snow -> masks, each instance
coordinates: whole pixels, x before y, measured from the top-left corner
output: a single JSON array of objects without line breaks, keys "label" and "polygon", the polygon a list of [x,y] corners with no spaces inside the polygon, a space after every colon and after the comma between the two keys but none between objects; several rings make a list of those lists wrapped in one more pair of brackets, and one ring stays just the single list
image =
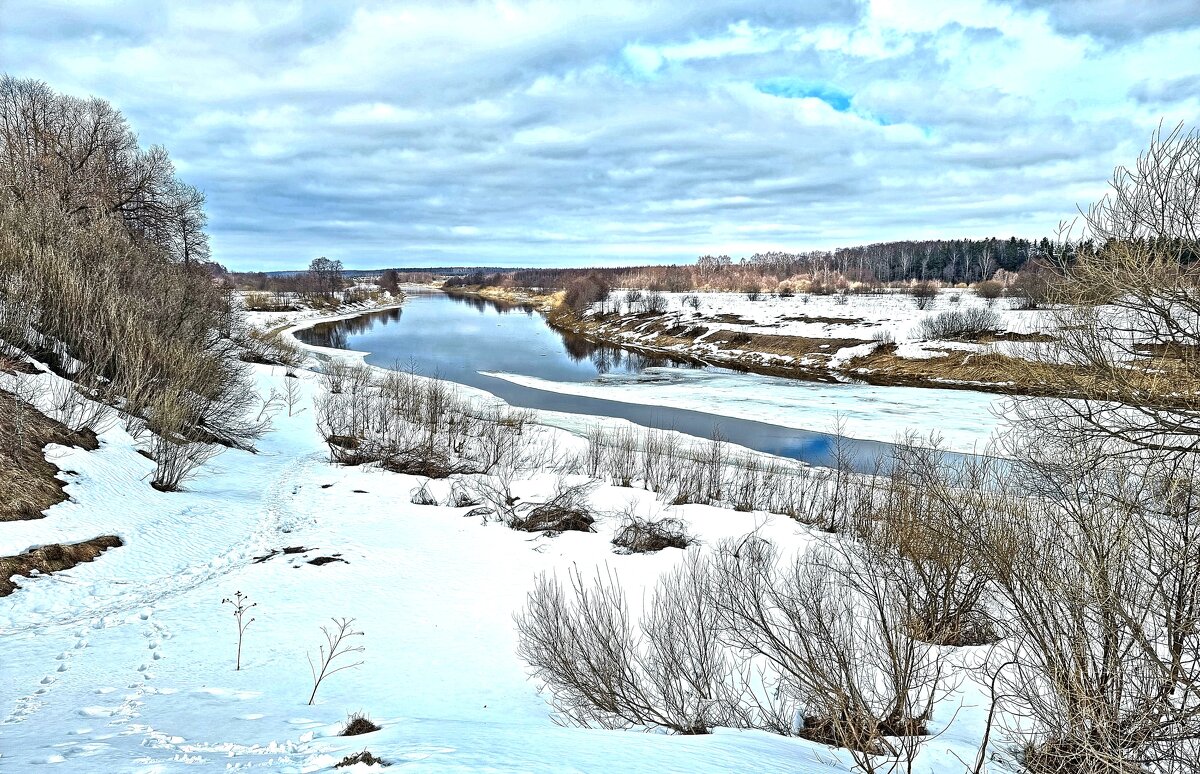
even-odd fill
[{"label": "snow", "polygon": [[892,443],[910,429],[926,436],[932,432],[942,436],[945,448],[957,451],[982,451],[1001,422],[999,416],[1006,399],[993,394],[967,390],[885,387],[862,384],[837,384],[706,370],[651,368],[639,375],[606,375],[591,383],[553,382],[534,377],[502,373],[486,374],[528,387],[588,397],[693,410],[821,432],[834,432],[841,421],[846,437]]},{"label": "snow", "polygon": [[[719,352],[714,344],[705,341],[720,330],[835,340],[857,339],[873,343],[831,351],[831,366],[837,366],[856,356],[869,353],[880,338],[897,342],[902,358],[934,358],[947,348],[1019,354],[1022,345],[1010,341],[985,344],[923,340],[920,333],[921,322],[946,311],[988,307],[998,316],[1000,331],[1024,334],[1052,331],[1055,326],[1054,313],[1047,310],[1016,310],[1011,299],[999,299],[990,305],[969,289],[942,289],[926,310],[917,309],[915,300],[905,293],[894,291],[875,294],[821,295],[801,294],[785,298],[764,294],[752,301],[745,294],[722,292],[662,293],[666,301],[666,324],[700,324],[710,330],[690,345],[668,345],[664,347],[702,356]],[[639,330],[663,319],[657,319],[625,332],[607,332],[628,342],[655,345],[653,335]],[[793,359],[785,355],[764,354],[765,361],[788,362]],[[623,300],[627,291],[614,291],[607,305]],[[719,353],[728,356],[739,351],[728,347]],[[691,296],[699,300],[698,309],[688,303]],[[605,304],[596,304],[593,312]]]},{"label": "snow", "polygon": [[[706,546],[754,530],[792,550],[802,549],[818,536],[785,517],[693,505],[668,508],[644,491],[602,485],[591,498],[603,514],[596,534],[569,533],[549,540],[462,516],[468,509],[412,505],[408,498],[424,480],[374,469],[331,467],[313,421],[312,398],[321,389],[314,373],[300,372],[304,412],[278,415],[254,453],[229,449],[207,465],[182,493],[160,493],[147,484],[151,465],[120,425],[103,430],[98,451],[51,446],[46,453],[62,470],[70,499],[48,510],[45,519],[0,524],[0,554],[16,553],[34,545],[118,534],[126,544],[64,573],[18,580],[21,589],[0,603],[0,771],[26,771],[39,764],[62,772],[321,771],[362,748],[412,771],[579,772],[845,772],[851,766],[845,753],[797,739],[727,729],[701,738],[558,727],[516,656],[513,618],[538,572],[614,568],[636,604],[656,578],[685,556],[675,549],[649,556],[617,556],[609,543],[625,507],[681,517]],[[917,765],[920,771],[961,772],[956,756],[973,761],[984,707],[972,684],[968,680],[935,712],[934,728],[953,721],[946,733],[928,744]],[[345,615],[365,633],[364,665],[335,675],[322,685],[315,706],[305,705],[312,685],[305,656],[321,643],[320,626]],[[246,633],[242,671],[233,671],[236,625],[223,599],[239,590],[258,603]],[[348,713],[366,712],[384,730],[352,739],[335,736]],[[283,369],[254,366],[260,392],[283,388]],[[517,483],[523,495],[552,490],[555,477],[543,473]],[[546,439],[570,451],[582,442],[571,432],[547,426]],[[979,398],[965,392],[957,424],[983,408]],[[772,389],[771,398],[794,408],[807,398]],[[288,546],[304,546],[304,552],[254,559]],[[546,424],[582,422],[580,418],[542,417]],[[342,560],[315,567],[309,559],[335,556]],[[762,399],[743,410],[764,412],[770,404]],[[616,393],[631,387],[614,383],[596,388]],[[806,400],[832,399],[821,387]],[[889,434],[905,417],[886,419]],[[866,428],[869,409],[853,420]],[[719,379],[705,389],[720,396]]]}]

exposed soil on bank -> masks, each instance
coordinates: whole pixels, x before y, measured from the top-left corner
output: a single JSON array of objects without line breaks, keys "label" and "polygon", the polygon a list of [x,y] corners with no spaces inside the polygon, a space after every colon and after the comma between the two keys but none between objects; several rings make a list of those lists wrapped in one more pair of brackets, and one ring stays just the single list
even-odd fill
[{"label": "exposed soil on bank", "polygon": [[50,544],[39,547],[18,555],[0,557],[0,597],[8,596],[20,587],[11,578],[16,575],[31,577],[35,572],[44,575],[70,569],[83,562],[91,562],[107,549],[123,546],[121,538],[111,535],[105,535],[75,544]]},{"label": "exposed soil on bank", "polygon": [[[563,293],[550,294],[514,288],[460,287],[443,289],[454,294],[533,306],[544,313],[550,326],[590,341],[651,355],[666,356],[698,363],[765,375],[828,382],[856,380],[878,385],[977,390],[1005,394],[1043,395],[1048,392],[1037,375],[1046,367],[1005,353],[934,347],[934,357],[904,357],[893,343],[864,338],[785,335],[771,332],[772,327],[726,313],[683,320],[676,315],[649,312],[576,314],[562,303]],[[998,332],[974,337],[970,343],[1039,342],[1050,340],[1045,334]],[[802,315],[789,319],[832,326],[861,322],[857,318]],[[730,324],[766,330],[729,330],[712,324]]]},{"label": "exposed soil on bank", "polygon": [[99,447],[96,435],[90,430],[76,432],[43,414],[10,393],[0,390],[0,522],[42,518],[46,509],[67,499],[64,482],[58,478],[59,468],[45,458],[44,448],[51,443],[93,450]]}]

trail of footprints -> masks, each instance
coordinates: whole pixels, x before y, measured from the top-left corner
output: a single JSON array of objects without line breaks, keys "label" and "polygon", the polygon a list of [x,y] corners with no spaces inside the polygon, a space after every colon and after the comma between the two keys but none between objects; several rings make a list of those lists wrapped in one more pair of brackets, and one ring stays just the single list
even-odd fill
[{"label": "trail of footprints", "polygon": [[[140,624],[145,642],[144,660],[136,667],[137,680],[126,684],[126,692],[119,704],[99,703],[76,710],[82,722],[107,720],[106,728],[83,725],[69,733],[80,740],[53,744],[54,752],[30,762],[51,764],[100,754],[111,747],[108,741],[118,736],[141,735],[143,747],[174,752],[173,759],[178,762],[201,762],[203,757],[194,753],[215,753],[227,756],[236,751],[262,757],[233,768],[290,763],[305,741],[244,746],[221,743],[210,745],[189,745],[180,737],[164,734],[137,720],[146,694],[173,693],[175,689],[159,689],[152,686],[157,662],[165,658],[164,643],[173,635],[154,619],[149,605],[173,595],[193,589],[228,569],[228,558],[206,562],[188,569],[173,582],[149,592],[110,599],[98,612],[94,607],[87,623],[76,623],[71,647],[57,655],[52,673],[43,676],[33,691],[17,700],[13,709],[0,725],[23,723],[43,709],[52,695],[57,684],[68,676],[74,662],[89,646],[89,639],[101,630],[114,626]],[[285,534],[316,521],[314,515],[298,516],[287,504],[299,494],[302,485],[296,482],[303,465],[285,472],[267,491],[263,504],[264,516],[235,562],[250,559],[258,543],[268,544],[280,533]],[[58,621],[43,619],[28,628],[40,628],[53,623],[66,623],[76,615],[69,613]],[[107,697],[118,692],[116,687],[104,686],[93,691],[99,697]],[[143,604],[140,611],[124,618],[117,617],[139,601]]]},{"label": "trail of footprints", "polygon": [[[80,727],[71,732],[71,736],[84,737],[79,741],[65,741],[53,745],[54,753],[32,761],[36,763],[60,763],[69,759],[99,754],[109,747],[107,740],[119,735],[141,733],[144,729],[134,724],[146,694],[159,692],[149,684],[155,678],[154,665],[165,657],[163,645],[173,635],[153,618],[151,609],[143,609],[123,622],[141,625],[141,635],[144,642],[144,658],[136,669],[137,679],[126,686],[127,691],[119,704],[97,704],[80,708],[75,712],[81,719],[98,721],[107,718],[107,729]],[[98,617],[73,632],[73,645],[56,657],[54,671],[40,678],[37,688],[31,693],[18,699],[12,712],[0,724],[21,723],[40,711],[47,703],[59,682],[67,678],[75,660],[89,647],[89,638],[100,630],[119,624],[110,618]],[[93,690],[97,696],[106,697],[118,692],[117,688],[106,686]]]}]

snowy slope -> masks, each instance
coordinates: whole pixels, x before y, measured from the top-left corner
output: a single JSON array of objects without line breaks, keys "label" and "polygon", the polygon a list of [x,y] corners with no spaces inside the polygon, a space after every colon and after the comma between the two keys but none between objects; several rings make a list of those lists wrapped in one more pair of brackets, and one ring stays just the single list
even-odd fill
[{"label": "snowy slope", "polygon": [[[655,556],[615,556],[610,547],[615,516],[601,519],[598,534],[569,533],[551,540],[462,517],[465,509],[412,505],[408,499],[421,480],[374,469],[330,467],[313,422],[311,400],[318,381],[308,373],[302,375],[306,410],[294,416],[279,415],[255,454],[227,450],[181,493],[158,493],[146,483],[150,466],[120,427],[106,430],[98,451],[52,448],[49,453],[67,474],[69,501],[50,509],[45,520],[0,524],[0,553],[13,553],[37,544],[118,533],[127,543],[93,562],[53,576],[19,580],[23,588],[0,603],[0,771],[28,771],[37,763],[62,772],[321,771],[361,748],[415,771],[580,772],[757,772],[848,771],[848,757],[827,747],[759,732],[724,731],[705,738],[559,728],[516,657],[513,617],[537,572],[615,567],[636,605],[646,587],[684,555],[671,549]],[[755,529],[786,547],[801,548],[815,538],[805,527],[781,517],[688,505],[673,509],[707,545]],[[320,626],[332,617],[351,616],[365,633],[365,664],[329,679],[312,707],[306,705],[311,683],[305,655],[321,644]],[[962,771],[953,754],[973,760],[982,706],[972,690],[945,702],[932,726],[954,721],[949,730],[926,747],[919,771]],[[234,672],[235,627],[223,598],[241,590],[258,603],[246,639],[242,671]],[[602,486],[593,501],[610,514],[634,502],[643,514],[663,511],[651,494]],[[335,736],[349,712],[366,711],[384,730],[352,739]],[[261,391],[283,388],[282,370],[256,366]],[[518,485],[525,497],[553,488],[553,477],[544,475]],[[578,448],[579,438],[562,430],[546,430],[563,449]],[[255,562],[273,550],[296,546],[309,550]],[[336,555],[343,560],[315,567],[306,560]]]}]

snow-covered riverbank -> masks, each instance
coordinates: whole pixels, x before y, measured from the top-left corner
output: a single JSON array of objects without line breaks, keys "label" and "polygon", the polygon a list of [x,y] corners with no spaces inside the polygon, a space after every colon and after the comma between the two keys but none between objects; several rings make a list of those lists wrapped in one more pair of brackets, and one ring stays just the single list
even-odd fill
[{"label": "snow-covered riverbank", "polygon": [[[591,497],[599,516],[596,533],[537,537],[463,515],[471,509],[415,505],[409,499],[424,480],[368,467],[333,467],[315,427],[312,400],[323,389],[316,374],[299,372],[297,411],[278,410],[256,453],[228,450],[207,465],[182,493],[157,493],[145,480],[152,465],[119,425],[104,431],[97,451],[51,447],[46,451],[63,470],[71,500],[51,508],[44,519],[0,525],[0,553],[113,533],[126,543],[93,562],[53,576],[18,579],[22,589],[0,601],[0,769],[22,771],[42,762],[62,771],[319,771],[364,748],[390,762],[418,771],[587,772],[849,771],[847,754],[795,738],[732,729],[700,738],[557,727],[515,653],[513,618],[537,573],[611,568],[621,576],[636,610],[659,575],[681,561],[685,552],[669,549],[654,555],[618,556],[610,543],[623,511],[680,517],[705,547],[754,530],[792,552],[819,538],[819,533],[782,516],[697,505],[667,506],[643,490],[602,485]],[[947,732],[928,745],[919,762],[922,770],[959,771],[953,753],[972,760],[984,707],[968,682],[935,712],[931,727]],[[306,657],[322,643],[320,627],[334,617],[352,617],[365,635],[364,665],[334,676],[307,706],[311,682]],[[240,590],[257,603],[246,637],[242,671],[233,671],[236,628],[225,599]],[[560,455],[576,453],[584,441],[554,424],[582,426],[582,417],[544,417],[540,438]],[[532,472],[513,487],[525,499],[543,497],[555,487],[555,475]],[[349,714],[360,710],[384,728],[352,739],[336,735]],[[260,392],[283,392],[288,379],[280,367],[253,366]]]}]

